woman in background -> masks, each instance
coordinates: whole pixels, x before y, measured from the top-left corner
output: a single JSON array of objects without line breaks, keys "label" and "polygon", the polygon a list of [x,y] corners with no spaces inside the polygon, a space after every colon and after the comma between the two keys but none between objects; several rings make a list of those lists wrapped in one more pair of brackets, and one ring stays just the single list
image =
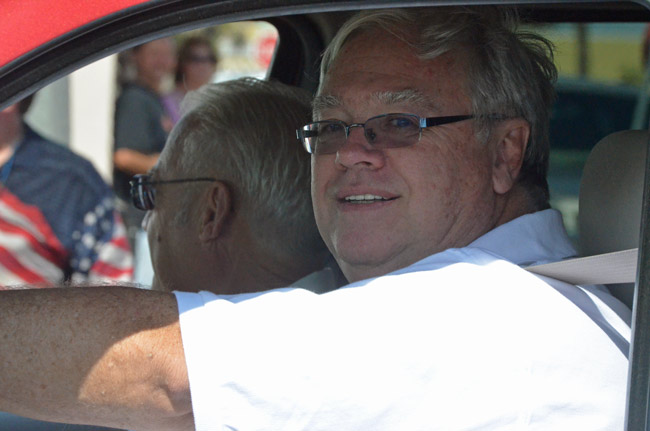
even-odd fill
[{"label": "woman in background", "polygon": [[209,39],[202,36],[193,36],[184,40],[178,52],[178,57],[175,75],[175,89],[163,97],[163,104],[167,115],[174,124],[180,119],[180,106],[185,94],[189,91],[195,90],[207,83],[211,82],[215,72],[218,60],[213,46]]}]

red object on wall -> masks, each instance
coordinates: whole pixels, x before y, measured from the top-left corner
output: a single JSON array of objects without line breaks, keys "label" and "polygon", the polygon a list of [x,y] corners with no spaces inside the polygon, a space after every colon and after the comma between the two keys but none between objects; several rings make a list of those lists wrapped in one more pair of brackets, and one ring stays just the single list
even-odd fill
[{"label": "red object on wall", "polygon": [[274,54],[276,48],[277,40],[277,36],[272,35],[261,38],[257,45],[257,53],[256,57],[259,64],[268,69]]}]

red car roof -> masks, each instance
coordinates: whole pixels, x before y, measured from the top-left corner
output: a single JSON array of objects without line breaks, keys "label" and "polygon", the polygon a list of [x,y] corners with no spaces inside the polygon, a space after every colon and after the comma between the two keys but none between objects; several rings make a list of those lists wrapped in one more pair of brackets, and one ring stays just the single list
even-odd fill
[{"label": "red car roof", "polygon": [[136,5],[148,2],[149,0],[33,0],[0,0],[0,15],[2,19],[0,25],[0,38],[3,42],[0,52],[0,66],[4,65],[35,48],[70,31],[96,20]]}]

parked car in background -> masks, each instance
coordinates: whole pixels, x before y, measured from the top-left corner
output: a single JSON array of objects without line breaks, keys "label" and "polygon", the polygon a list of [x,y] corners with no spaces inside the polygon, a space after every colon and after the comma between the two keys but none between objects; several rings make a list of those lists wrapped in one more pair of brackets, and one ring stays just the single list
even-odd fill
[{"label": "parked car in background", "polygon": [[[609,84],[585,79],[569,78],[560,78],[556,86],[557,98],[552,114],[550,125],[551,158],[548,177],[552,205],[562,212],[567,230],[572,239],[577,240],[578,234],[578,200],[582,171],[590,151],[601,139],[614,132],[631,128],[642,89],[633,85]],[[648,124],[647,114],[643,124]]]},{"label": "parked car in background", "polygon": [[565,150],[590,151],[594,144],[607,135],[613,132],[630,128],[640,91],[639,87],[619,84],[613,85],[582,79],[559,78],[556,86],[557,98],[551,119],[550,138],[552,145]]}]

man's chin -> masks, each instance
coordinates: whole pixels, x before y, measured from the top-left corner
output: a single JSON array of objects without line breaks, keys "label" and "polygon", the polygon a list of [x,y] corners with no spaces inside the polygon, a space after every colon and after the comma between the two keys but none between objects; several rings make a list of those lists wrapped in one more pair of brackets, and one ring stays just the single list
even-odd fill
[{"label": "man's chin", "polygon": [[363,250],[356,250],[353,252],[349,250],[343,253],[338,253],[337,263],[348,280],[353,282],[365,279],[377,277],[398,269],[395,265],[392,255],[386,254],[380,254],[373,250],[368,250],[365,254]]}]

